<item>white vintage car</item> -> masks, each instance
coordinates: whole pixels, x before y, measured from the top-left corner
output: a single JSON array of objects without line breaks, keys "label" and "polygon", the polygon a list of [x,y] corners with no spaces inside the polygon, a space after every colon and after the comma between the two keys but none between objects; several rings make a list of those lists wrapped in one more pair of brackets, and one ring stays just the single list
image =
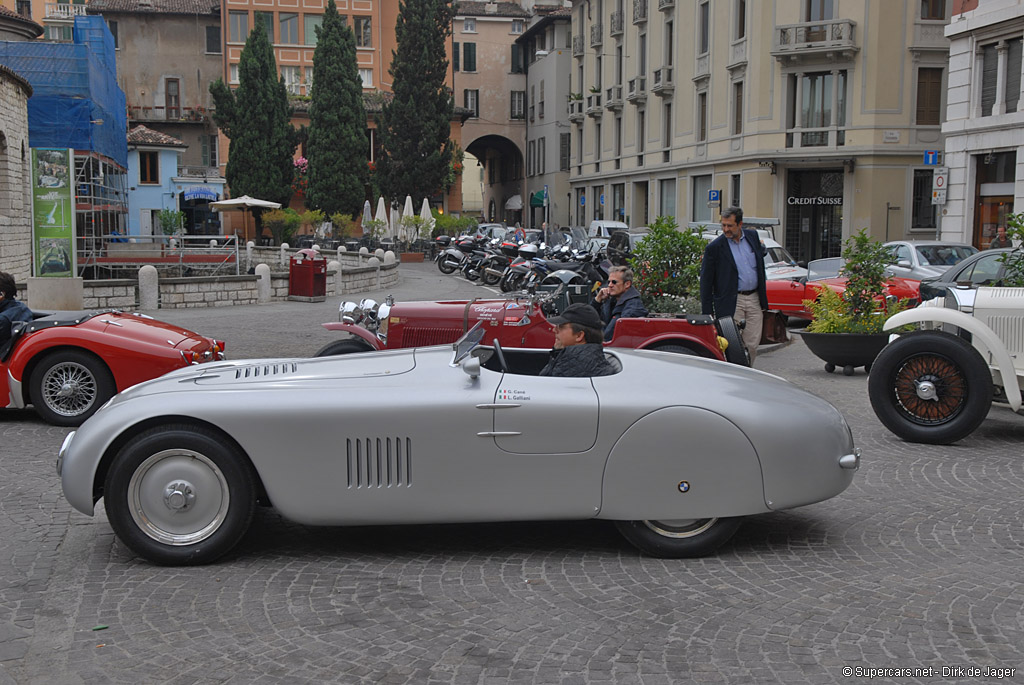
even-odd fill
[{"label": "white vintage car", "polygon": [[65,496],[74,508],[90,516],[102,496],[111,526],[122,542],[139,555],[160,564],[198,564],[212,561],[232,548],[248,528],[257,502],[275,506],[284,517],[305,525],[403,524],[610,518],[629,541],[646,553],[670,558],[708,554],[731,537],[743,516],[806,505],[838,495],[850,484],[860,459],[845,419],[831,404],[779,378],[733,364],[662,352],[617,349],[606,352],[617,373],[605,377],[565,378],[536,375],[548,358],[546,350],[478,346],[487,328],[476,325],[452,346],[394,350],[311,359],[255,360],[210,364],[169,374],[119,394],[65,440],[56,463]]},{"label": "white vintage car", "polygon": [[994,400],[1007,403],[1015,412],[1021,412],[1024,377],[1024,288],[959,286],[950,289],[945,298],[934,298],[913,309],[898,313],[886,321],[885,330],[895,330],[909,324],[920,324],[923,329],[900,334],[883,349],[870,368],[869,393],[872,406],[880,421],[899,437],[911,442],[949,444],[970,435],[986,417]]}]

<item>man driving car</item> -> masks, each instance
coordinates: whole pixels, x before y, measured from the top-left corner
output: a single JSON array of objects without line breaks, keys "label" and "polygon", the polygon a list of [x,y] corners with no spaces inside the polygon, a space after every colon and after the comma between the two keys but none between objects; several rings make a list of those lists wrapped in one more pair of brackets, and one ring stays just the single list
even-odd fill
[{"label": "man driving car", "polygon": [[569,305],[559,316],[550,317],[549,322],[555,326],[555,342],[550,359],[540,373],[541,376],[576,377],[586,377],[612,375],[614,370],[605,357],[601,330],[602,322],[595,309],[587,304],[578,303]]}]

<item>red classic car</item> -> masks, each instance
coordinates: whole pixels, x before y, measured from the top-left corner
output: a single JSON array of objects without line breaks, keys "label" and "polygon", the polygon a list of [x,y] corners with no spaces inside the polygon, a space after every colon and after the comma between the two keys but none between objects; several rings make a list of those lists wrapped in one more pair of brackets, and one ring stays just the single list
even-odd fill
[{"label": "red classic car", "polygon": [[[502,346],[513,348],[550,348],[554,342],[554,329],[546,317],[555,315],[572,301],[586,301],[585,287],[562,286],[555,290],[506,299],[395,303],[391,300],[379,305],[371,300],[341,303],[338,321],[321,324],[328,329],[349,333],[351,337],[333,342],[318,351],[316,357],[357,352],[437,345],[453,342],[478,321],[485,322],[486,330],[484,340],[489,343],[496,337]],[[619,319],[612,339],[605,346],[668,351],[749,365],[736,325],[731,318],[716,320],[706,315],[654,315],[642,318]]]},{"label": "red classic car", "polygon": [[140,382],[158,377],[171,370],[203,362],[224,359],[224,344],[141,314],[115,311],[36,313],[34,321],[16,325],[12,337],[0,350],[0,407],[22,408],[31,403],[43,419],[56,425],[78,426],[116,393]]},{"label": "red classic car", "polygon": [[[829,258],[813,261],[808,264],[808,276],[791,280],[768,280],[766,284],[769,309],[780,311],[786,315],[810,320],[811,314],[803,304],[804,300],[814,300],[822,288],[828,287],[839,293],[844,292],[847,278],[838,276],[842,263],[842,258]],[[899,299],[908,299],[912,307],[920,303],[920,281],[896,277],[890,277],[887,283],[889,294]]]}]

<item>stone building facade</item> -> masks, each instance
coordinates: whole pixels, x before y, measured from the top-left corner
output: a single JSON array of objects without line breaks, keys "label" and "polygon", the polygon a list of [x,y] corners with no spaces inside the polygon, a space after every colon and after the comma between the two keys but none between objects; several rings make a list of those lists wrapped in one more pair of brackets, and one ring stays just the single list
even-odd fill
[{"label": "stone building facade", "polygon": [[6,67],[0,65],[0,269],[11,273],[17,281],[23,281],[31,274],[31,253],[30,154],[28,144],[28,128],[27,103],[32,91],[28,82]]}]

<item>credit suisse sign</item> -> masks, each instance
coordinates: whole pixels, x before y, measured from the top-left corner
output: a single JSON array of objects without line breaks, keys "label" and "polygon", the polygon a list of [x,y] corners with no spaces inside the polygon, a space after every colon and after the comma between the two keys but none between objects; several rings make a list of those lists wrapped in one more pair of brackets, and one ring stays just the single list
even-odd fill
[{"label": "credit suisse sign", "polygon": [[787,201],[788,205],[842,205],[843,201],[843,197],[789,197]]}]

